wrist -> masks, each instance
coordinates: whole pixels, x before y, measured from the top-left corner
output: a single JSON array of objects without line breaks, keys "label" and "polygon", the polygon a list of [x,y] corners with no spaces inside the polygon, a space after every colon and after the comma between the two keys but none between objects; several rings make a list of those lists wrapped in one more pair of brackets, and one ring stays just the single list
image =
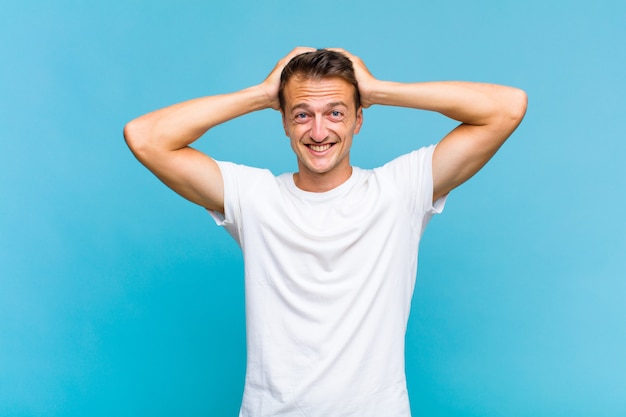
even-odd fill
[{"label": "wrist", "polygon": [[393,86],[393,82],[378,80],[374,80],[366,86],[365,85],[362,95],[362,100],[371,105],[377,104],[378,105],[389,105],[390,93]]},{"label": "wrist", "polygon": [[268,90],[268,88],[262,83],[257,85],[250,87],[242,91],[246,94],[253,111],[263,110],[269,108],[278,109],[278,100],[275,94]]}]

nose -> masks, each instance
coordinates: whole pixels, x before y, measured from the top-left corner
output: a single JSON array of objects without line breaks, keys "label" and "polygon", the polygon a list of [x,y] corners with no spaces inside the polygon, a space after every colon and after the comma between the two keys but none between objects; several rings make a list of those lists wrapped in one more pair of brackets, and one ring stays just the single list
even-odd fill
[{"label": "nose", "polygon": [[310,136],[314,141],[322,143],[327,137],[328,135],[328,130],[325,124],[323,117],[315,117],[312,124],[310,132]]}]

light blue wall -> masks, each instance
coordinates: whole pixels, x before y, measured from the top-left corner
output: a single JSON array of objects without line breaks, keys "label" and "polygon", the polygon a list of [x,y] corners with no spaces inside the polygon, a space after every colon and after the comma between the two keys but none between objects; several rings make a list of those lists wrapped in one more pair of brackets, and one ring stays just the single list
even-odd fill
[{"label": "light blue wall", "polygon": [[[135,161],[122,140],[123,124],[144,112],[197,96],[233,91],[261,81],[279,59],[296,45],[343,47],[360,56],[378,78],[402,81],[453,79],[494,82],[522,87],[529,93],[530,103],[525,121],[488,167],[450,197],[445,213],[433,220],[423,239],[413,310],[407,336],[407,370],[412,406],[415,416],[455,416],[614,417],[626,415],[626,189],[625,82],[626,4],[622,1],[373,1],[316,3],[283,1],[212,2],[144,1],[83,2],[65,0],[4,2],[0,16],[0,416],[235,416],[239,407],[245,366],[242,267],[238,247],[203,211],[170,192]],[[352,161],[363,167],[373,167],[409,150],[438,141],[453,125],[439,116],[400,109],[372,108],[365,111],[365,127],[356,139]],[[267,167],[278,173],[296,167],[277,113],[267,110],[218,127],[197,145],[217,158]]]}]

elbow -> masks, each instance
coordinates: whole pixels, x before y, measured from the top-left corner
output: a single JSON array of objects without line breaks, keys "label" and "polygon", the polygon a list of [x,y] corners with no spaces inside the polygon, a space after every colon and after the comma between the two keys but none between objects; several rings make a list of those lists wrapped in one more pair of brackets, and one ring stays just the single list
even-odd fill
[{"label": "elbow", "polygon": [[512,88],[511,95],[508,101],[509,118],[516,128],[524,117],[527,109],[528,102],[528,98],[526,92],[520,89]]},{"label": "elbow", "polygon": [[124,127],[123,132],[124,140],[129,148],[137,157],[146,150],[148,143],[148,138],[147,129],[144,123],[138,118],[127,123]]},{"label": "elbow", "polygon": [[527,94],[523,90],[511,87],[507,87],[504,94],[502,94],[494,104],[498,108],[493,110],[493,118],[490,124],[496,133],[496,137],[500,138],[500,145],[509,138],[509,137],[517,128],[525,116],[528,101]]}]

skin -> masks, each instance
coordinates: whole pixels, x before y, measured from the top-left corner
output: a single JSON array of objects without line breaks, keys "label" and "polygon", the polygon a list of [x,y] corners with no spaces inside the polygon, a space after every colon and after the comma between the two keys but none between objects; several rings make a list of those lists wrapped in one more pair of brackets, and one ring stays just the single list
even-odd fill
[{"label": "skin", "polygon": [[356,109],[353,99],[353,85],[339,78],[316,80],[294,77],[285,85],[285,110],[283,114],[283,123],[286,135],[290,138],[291,146],[297,158],[299,171],[294,176],[295,185],[306,191],[319,192],[331,190],[346,181],[352,173],[349,156],[353,135],[359,132],[363,120],[361,108]]},{"label": "skin", "polygon": [[[438,143],[433,156],[433,201],[445,195],[475,174],[495,153],[520,123],[526,110],[527,100],[525,93],[519,89],[491,84],[456,82],[399,83],[375,79],[361,59],[342,49],[334,49],[350,58],[353,63],[361,97],[362,108],[356,108],[352,96],[352,86],[342,80],[332,79],[319,80],[293,79],[288,82],[285,91],[286,104],[283,114],[283,125],[298,161],[298,171],[294,178],[297,186],[307,191],[320,192],[330,190],[348,179],[352,171],[349,156],[353,135],[359,133],[363,120],[362,109],[375,105],[397,106],[438,112],[461,123]],[[221,172],[212,158],[190,147],[192,143],[213,127],[247,113],[270,108],[279,111],[278,90],[282,69],[295,56],[315,49],[299,47],[279,61],[267,78],[259,84],[234,93],[205,97],[181,103],[146,114],[128,123],[124,130],[125,139],[134,155],[163,182],[188,200],[212,210],[224,213],[224,193]],[[328,150],[314,147],[329,144]]]},{"label": "skin", "polygon": [[527,105],[526,93],[516,88],[492,84],[461,82],[439,82],[401,83],[379,80],[373,77],[361,59],[342,49],[332,49],[348,56],[353,63],[361,97],[362,106],[366,108],[374,104],[412,108],[437,112],[462,123],[438,143],[433,156],[433,176],[434,186],[433,201],[445,195],[469,179],[484,166],[517,127],[523,118]]}]

